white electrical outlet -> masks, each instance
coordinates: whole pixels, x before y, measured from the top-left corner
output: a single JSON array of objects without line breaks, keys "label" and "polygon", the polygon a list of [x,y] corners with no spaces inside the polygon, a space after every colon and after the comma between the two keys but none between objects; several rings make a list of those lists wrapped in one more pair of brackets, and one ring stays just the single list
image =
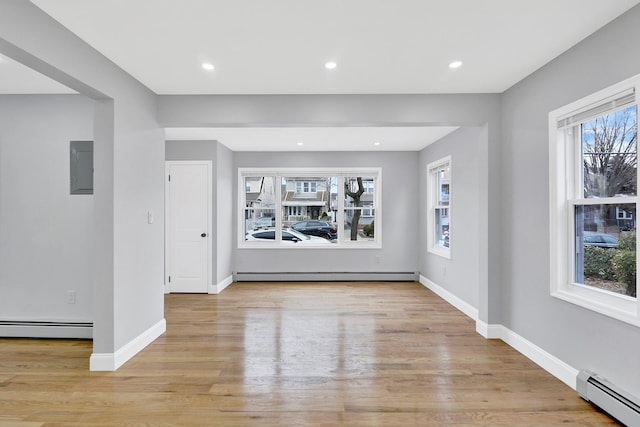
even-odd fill
[{"label": "white electrical outlet", "polygon": [[76,291],[72,290],[68,290],[67,293],[67,303],[70,304],[75,304],[76,302]]}]

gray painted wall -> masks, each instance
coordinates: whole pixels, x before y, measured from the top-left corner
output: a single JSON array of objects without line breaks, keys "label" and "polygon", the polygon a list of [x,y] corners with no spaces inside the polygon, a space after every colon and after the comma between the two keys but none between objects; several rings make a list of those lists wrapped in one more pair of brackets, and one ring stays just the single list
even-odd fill
[{"label": "gray painted wall", "polygon": [[[96,101],[94,120],[94,249],[93,254],[94,324],[94,353],[112,354],[164,319],[163,269],[164,251],[164,133],[156,121],[156,96],[146,88],[30,2],[19,0],[4,0],[0,17],[0,52],[74,89]],[[153,211],[156,217],[155,224],[147,224],[147,211]]]},{"label": "gray painted wall", "polygon": [[[266,152],[236,152],[234,156],[234,166],[235,172],[233,202],[237,207],[237,168],[246,167],[346,167],[382,167],[382,249],[311,249],[307,250],[281,249],[275,250],[253,249],[240,249],[234,244],[235,272],[358,272],[365,271],[388,272],[415,272],[418,268],[418,244],[415,235],[418,225],[418,184],[416,179],[418,175],[418,158],[414,152],[288,152],[281,153]],[[241,216],[236,214],[234,218],[234,242],[236,242],[237,218]],[[381,262],[375,262],[377,256]]]},{"label": "gray painted wall", "polygon": [[[482,127],[464,127],[430,145],[420,152],[419,164],[420,230],[419,236],[420,246],[420,272],[428,279],[447,290],[472,306],[477,308],[479,299],[480,254],[483,249],[479,230],[484,226],[480,222],[480,202],[479,198],[482,193],[481,180],[485,165],[480,163],[482,159],[479,154],[486,143],[486,129]],[[451,172],[452,176],[451,195],[452,204],[451,213],[451,258],[449,259],[427,252],[427,235],[431,232],[426,225],[427,211],[426,194],[427,164],[451,155]]]},{"label": "gray painted wall", "polygon": [[236,193],[234,185],[236,175],[233,167],[234,153],[225,146],[219,143],[217,144],[217,159],[218,161],[216,169],[217,197],[216,203],[217,219],[217,245],[218,249],[217,264],[217,282],[219,283],[231,276],[233,272],[233,251],[235,239],[235,229],[231,226],[234,222],[235,206],[233,202]]},{"label": "gray painted wall", "polygon": [[503,289],[503,322],[505,326],[577,369],[589,369],[640,396],[640,329],[551,297],[549,289],[549,245],[548,112],[631,76],[640,73],[640,56],[635,53],[640,42],[640,7],[636,7],[506,92],[503,97],[503,139],[501,153],[503,195],[499,207],[504,212],[502,225],[504,229],[500,246],[502,254],[509,261],[501,264],[501,278]]},{"label": "gray painted wall", "polygon": [[[93,114],[94,102],[81,95],[36,95],[20,96],[0,95],[0,320],[28,320],[93,322],[93,225],[94,205],[93,195],[69,195],[69,142],[73,140],[93,140]],[[67,304],[67,290],[76,290],[76,304]]]}]

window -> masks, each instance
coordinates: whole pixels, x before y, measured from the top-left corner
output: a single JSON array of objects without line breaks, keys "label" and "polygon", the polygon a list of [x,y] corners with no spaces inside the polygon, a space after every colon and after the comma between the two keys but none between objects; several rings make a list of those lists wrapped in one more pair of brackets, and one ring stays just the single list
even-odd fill
[{"label": "window", "polygon": [[308,182],[306,181],[296,181],[295,183],[296,189],[296,193],[300,194],[304,196],[305,194],[303,193],[316,193],[317,191],[317,184],[319,184],[315,181]]},{"label": "window", "polygon": [[[243,214],[238,231],[238,248],[269,247],[289,247],[293,244],[300,247],[346,247],[379,248],[381,244],[380,216],[380,189],[381,171],[377,168],[331,169],[265,169],[239,168],[239,205]],[[260,234],[266,231],[273,232],[267,238]],[[300,239],[300,233],[310,238]]]},{"label": "window", "polygon": [[450,246],[451,220],[450,216],[451,202],[450,198],[451,176],[451,158],[450,156],[431,163],[427,167],[427,198],[428,208],[427,218],[428,228],[427,235],[428,243],[427,247],[429,252],[448,258],[451,258]]},{"label": "window", "polygon": [[636,211],[638,202],[637,135],[638,108],[636,94],[640,79],[635,77],[549,113],[550,174],[551,292],[553,296],[630,323],[640,326],[640,313],[636,292]]}]

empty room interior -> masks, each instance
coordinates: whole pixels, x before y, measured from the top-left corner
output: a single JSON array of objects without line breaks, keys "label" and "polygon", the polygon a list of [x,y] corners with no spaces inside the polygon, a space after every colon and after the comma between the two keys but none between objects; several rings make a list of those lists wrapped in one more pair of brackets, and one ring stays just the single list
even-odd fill
[{"label": "empty room interior", "polygon": [[0,0],[0,426],[203,425],[237,426],[350,425],[640,425],[640,303],[636,295],[637,127],[640,80],[640,0],[340,1],[162,1]]}]

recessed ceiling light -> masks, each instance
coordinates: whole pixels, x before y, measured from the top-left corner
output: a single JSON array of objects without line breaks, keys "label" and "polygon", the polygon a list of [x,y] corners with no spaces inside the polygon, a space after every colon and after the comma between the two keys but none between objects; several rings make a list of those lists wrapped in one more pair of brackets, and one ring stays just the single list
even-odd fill
[{"label": "recessed ceiling light", "polygon": [[337,63],[333,61],[330,61],[325,63],[325,68],[330,69],[335,69],[337,67]]},{"label": "recessed ceiling light", "polygon": [[458,68],[463,65],[462,61],[454,61],[449,64],[449,68],[454,69]]},{"label": "recessed ceiling light", "polygon": [[375,146],[379,146],[382,144],[379,142],[374,142],[373,145]]},{"label": "recessed ceiling light", "polygon": [[305,144],[302,142],[297,142],[298,147],[299,146],[303,146]]},{"label": "recessed ceiling light", "polygon": [[208,71],[211,71],[215,69],[214,65],[210,63],[202,63],[202,68]]}]

